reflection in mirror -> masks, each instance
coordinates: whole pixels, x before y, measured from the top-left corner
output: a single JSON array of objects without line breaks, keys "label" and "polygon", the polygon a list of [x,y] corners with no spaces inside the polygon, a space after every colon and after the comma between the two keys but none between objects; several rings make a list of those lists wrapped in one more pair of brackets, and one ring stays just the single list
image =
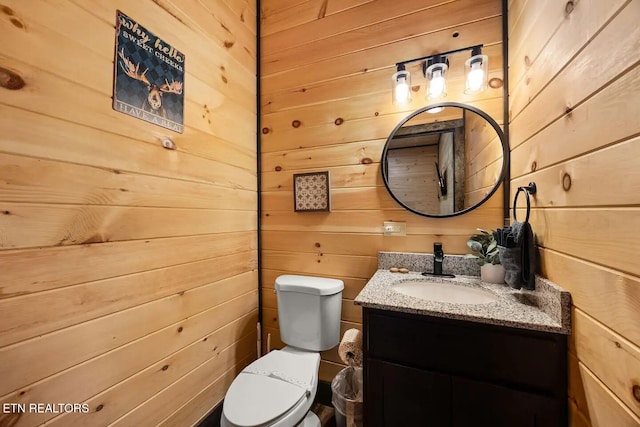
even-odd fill
[{"label": "reflection in mirror", "polygon": [[494,120],[480,110],[460,104],[445,103],[436,108],[425,108],[414,113],[397,126],[388,139],[383,153],[382,166],[383,180],[391,195],[404,207],[416,213],[427,216],[453,216],[472,210],[490,197],[500,185],[504,171],[506,148],[502,131]]}]

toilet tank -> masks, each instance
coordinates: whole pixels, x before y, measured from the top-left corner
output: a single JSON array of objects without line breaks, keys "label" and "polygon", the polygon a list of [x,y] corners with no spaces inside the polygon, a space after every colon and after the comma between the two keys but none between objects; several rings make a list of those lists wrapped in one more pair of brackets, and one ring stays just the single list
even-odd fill
[{"label": "toilet tank", "polygon": [[311,351],[321,351],[329,349],[337,345],[340,340],[340,325],[343,281],[336,279],[294,275],[280,275],[275,282],[275,289],[277,294],[279,323],[281,340],[289,346]]}]

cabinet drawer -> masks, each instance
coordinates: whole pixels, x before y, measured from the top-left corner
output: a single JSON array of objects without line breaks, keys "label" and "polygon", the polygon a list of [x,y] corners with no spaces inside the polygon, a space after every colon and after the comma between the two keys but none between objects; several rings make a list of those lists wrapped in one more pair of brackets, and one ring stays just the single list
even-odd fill
[{"label": "cabinet drawer", "polygon": [[559,397],[566,394],[566,337],[561,335],[461,321],[371,309],[365,309],[363,313],[366,332],[365,350],[367,357],[379,359],[417,368],[463,376],[474,379],[512,386]]}]

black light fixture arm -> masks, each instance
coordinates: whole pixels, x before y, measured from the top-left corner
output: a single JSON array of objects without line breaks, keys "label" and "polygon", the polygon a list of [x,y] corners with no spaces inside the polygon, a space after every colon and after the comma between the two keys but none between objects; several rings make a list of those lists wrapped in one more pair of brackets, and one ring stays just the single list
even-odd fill
[{"label": "black light fixture arm", "polygon": [[406,64],[414,62],[423,60],[432,59],[439,56],[445,56],[460,52],[471,50],[476,50],[482,48],[483,46],[481,43],[480,45],[476,45],[458,49],[430,55],[426,56],[419,57],[404,61],[399,62],[395,63],[396,67],[400,66],[404,66]]}]

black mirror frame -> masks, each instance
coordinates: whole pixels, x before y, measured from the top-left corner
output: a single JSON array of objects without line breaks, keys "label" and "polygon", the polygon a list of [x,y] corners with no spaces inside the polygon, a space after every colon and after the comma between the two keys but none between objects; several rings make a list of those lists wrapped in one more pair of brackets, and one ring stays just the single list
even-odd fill
[{"label": "black mirror frame", "polygon": [[[421,216],[433,218],[446,218],[458,216],[472,211],[480,206],[493,196],[500,186],[504,181],[506,169],[510,163],[510,149],[504,133],[496,121],[485,112],[473,106],[456,102],[442,102],[423,107],[413,112],[402,120],[392,131],[386,141],[383,150],[380,164],[380,168],[384,184],[388,192],[396,202],[409,211]],[[494,186],[491,190],[482,200],[470,207],[450,214],[436,215],[421,212],[411,208],[398,199],[389,187],[386,170],[386,160],[390,142],[393,138],[395,134],[404,124],[417,115],[431,109],[440,107],[456,107],[468,110],[477,114],[486,120],[493,128],[497,133],[502,144],[503,154],[503,161],[500,174]]]}]

